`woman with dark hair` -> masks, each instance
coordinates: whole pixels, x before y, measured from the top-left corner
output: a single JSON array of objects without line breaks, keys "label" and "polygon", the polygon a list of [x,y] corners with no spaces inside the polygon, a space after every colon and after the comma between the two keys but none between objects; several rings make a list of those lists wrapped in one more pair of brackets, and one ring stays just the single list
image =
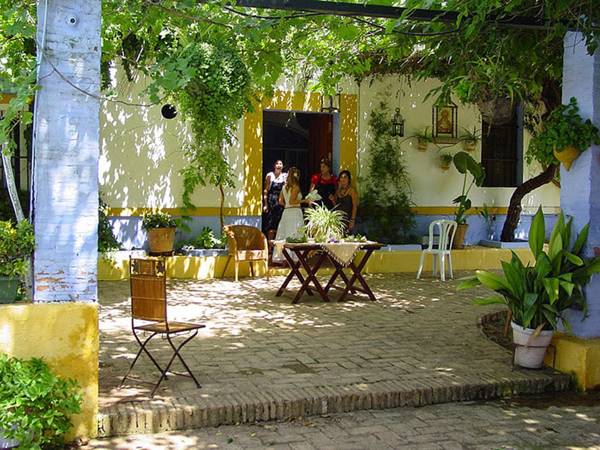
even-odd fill
[{"label": "woman with dark hair", "polygon": [[276,160],[273,166],[273,171],[267,174],[264,181],[263,200],[263,211],[265,214],[265,223],[263,228],[268,239],[272,240],[275,236],[283,212],[283,208],[279,202],[279,197],[287,177],[287,173],[283,172],[283,162],[280,160]]},{"label": "woman with dark hair", "polygon": [[322,199],[314,203],[325,205],[329,209],[333,209],[335,202],[335,197],[337,186],[337,178],[331,173],[331,164],[327,159],[323,158],[320,162],[320,173],[312,175],[311,180],[310,191],[316,190]]},{"label": "woman with dark hair", "polygon": [[337,203],[336,208],[344,213],[346,221],[346,234],[352,234],[355,225],[358,203],[359,203],[357,191],[351,186],[351,174],[347,169],[339,173],[337,194],[336,195]]}]

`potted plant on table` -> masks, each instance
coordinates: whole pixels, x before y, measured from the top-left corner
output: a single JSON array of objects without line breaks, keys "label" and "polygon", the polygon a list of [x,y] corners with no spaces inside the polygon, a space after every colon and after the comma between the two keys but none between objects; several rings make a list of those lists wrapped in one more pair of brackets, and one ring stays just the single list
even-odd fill
[{"label": "potted plant on table", "polygon": [[167,253],[173,251],[175,237],[175,233],[177,226],[175,219],[168,214],[160,211],[157,211],[149,213],[144,213],[142,220],[142,228],[147,231],[148,235],[149,247],[150,252],[155,253]]},{"label": "potted plant on table", "polygon": [[23,220],[15,225],[10,221],[0,221],[0,303],[13,303],[17,297],[17,293],[21,278],[27,274],[29,266],[29,259],[35,247],[35,243],[33,227],[27,220]]},{"label": "potted plant on table", "polygon": [[579,156],[583,152],[593,144],[600,145],[600,135],[598,130],[589,119],[585,120],[578,114],[579,110],[576,99],[571,97],[569,104],[560,106],[551,112],[544,122],[542,131],[533,138],[528,149],[528,155],[552,155],[563,164],[566,170],[570,170],[572,164]]},{"label": "potted plant on table", "polygon": [[524,265],[514,251],[510,262],[502,262],[503,275],[477,270],[475,276],[460,283],[459,290],[481,285],[496,291],[499,295],[476,300],[477,304],[506,304],[512,317],[513,340],[516,346],[514,363],[527,368],[540,368],[548,345],[560,321],[568,331],[570,326],[563,316],[564,311],[570,308],[586,309],[586,301],[583,289],[593,274],[600,272],[600,257],[586,258],[582,255],[587,238],[589,225],[585,225],[571,246],[572,229],[572,217],[566,223],[561,211],[553,229],[547,249],[544,251],[545,225],[543,212],[540,208],[534,217],[529,231],[529,244],[535,260],[535,266]]},{"label": "potted plant on table", "polygon": [[[466,216],[467,212],[471,209],[472,203],[468,196],[471,189],[474,185],[478,186],[482,186],[485,176],[485,171],[482,165],[474,160],[468,153],[462,151],[455,154],[453,160],[455,166],[459,173],[464,174],[461,195],[454,199],[453,203],[458,205],[455,216],[455,220],[458,225],[453,243],[453,248],[464,248],[464,240],[468,227]],[[469,175],[473,176],[471,182],[467,185]]]},{"label": "potted plant on table", "polygon": [[316,205],[312,208],[308,208],[305,212],[306,222],[306,232],[308,237],[312,238],[317,242],[328,242],[333,240],[338,241],[343,237],[345,230],[345,217],[343,212],[338,210],[330,210],[326,207],[321,205]]}]

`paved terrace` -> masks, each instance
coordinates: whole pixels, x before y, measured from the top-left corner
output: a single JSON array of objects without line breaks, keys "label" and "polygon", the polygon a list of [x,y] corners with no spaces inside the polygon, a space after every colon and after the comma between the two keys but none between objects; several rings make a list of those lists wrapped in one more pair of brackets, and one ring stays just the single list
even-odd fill
[{"label": "paved terrace", "polygon": [[[548,369],[541,371],[513,370],[510,352],[488,340],[477,325],[481,316],[498,310],[498,306],[478,307],[471,302],[482,290],[456,291],[457,281],[443,283],[430,278],[415,280],[412,274],[374,274],[366,277],[378,299],[377,303],[355,297],[342,303],[324,303],[317,298],[304,297],[303,303],[292,305],[290,293],[278,298],[275,293],[283,278],[245,278],[238,283],[226,280],[195,281],[173,280],[169,284],[170,319],[205,323],[207,327],[182,352],[203,387],[199,390],[188,378],[168,377],[152,401],[147,397],[152,385],[130,380],[121,391],[116,388],[138,348],[130,332],[128,281],[100,283],[101,322],[100,407],[99,431],[101,436],[144,433],[278,419],[364,409],[375,409],[497,397],[508,395],[568,389],[569,379]],[[142,357],[134,373],[154,383],[159,374],[147,358]],[[156,338],[154,345],[163,361],[170,355],[166,342]]]}]

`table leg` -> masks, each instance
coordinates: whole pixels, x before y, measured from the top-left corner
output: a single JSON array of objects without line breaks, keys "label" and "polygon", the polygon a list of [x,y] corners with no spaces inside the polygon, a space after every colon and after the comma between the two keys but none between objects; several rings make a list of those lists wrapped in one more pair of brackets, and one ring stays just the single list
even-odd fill
[{"label": "table leg", "polygon": [[366,250],[363,257],[357,266],[352,262],[349,266],[353,272],[353,274],[343,292],[338,301],[343,301],[347,295],[350,290],[352,290],[354,284],[358,280],[364,289],[364,293],[368,296],[371,301],[376,301],[376,299],[361,273],[373,251],[374,250]]},{"label": "table leg", "polygon": [[287,276],[283,283],[276,294],[278,297],[282,295],[288,285],[295,275],[297,276],[301,283],[304,283],[304,280],[299,270],[300,266],[299,262],[294,261],[288,252],[284,247],[282,252],[290,267],[290,272]]},{"label": "table leg", "polygon": [[327,256],[326,256],[325,252],[322,252],[314,267],[311,269],[306,258],[307,253],[301,254],[297,253],[300,261],[307,273],[307,277],[305,283],[303,283],[301,288],[293,302],[293,303],[297,303],[303,291],[308,289],[311,281],[317,291],[325,302],[329,302],[329,298],[317,278],[316,274]]}]

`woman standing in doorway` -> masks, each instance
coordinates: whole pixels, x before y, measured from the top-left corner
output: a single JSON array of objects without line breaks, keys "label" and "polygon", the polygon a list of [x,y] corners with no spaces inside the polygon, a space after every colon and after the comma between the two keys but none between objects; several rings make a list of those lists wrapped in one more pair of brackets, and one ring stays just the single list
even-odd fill
[{"label": "woman standing in doorway", "polygon": [[354,231],[358,204],[358,194],[355,189],[351,185],[351,175],[349,171],[345,170],[339,173],[339,183],[336,196],[337,202],[336,208],[343,212],[346,220],[346,234],[350,234]]},{"label": "woman standing in doorway", "polygon": [[335,197],[338,181],[331,171],[331,164],[327,159],[323,158],[320,162],[320,173],[313,175],[311,178],[310,192],[316,189],[322,199],[314,203],[325,205],[329,209],[333,209],[335,202]]},{"label": "woman standing in doorway", "polygon": [[273,171],[267,174],[264,181],[263,200],[263,211],[265,214],[265,224],[264,229],[268,240],[273,240],[277,231],[279,223],[282,217],[283,209],[279,202],[279,197],[281,193],[287,177],[287,173],[283,172],[283,162],[280,160],[276,160],[273,166]]},{"label": "woman standing in doorway", "polygon": [[[290,167],[288,172],[286,181],[279,197],[279,203],[284,209],[277,230],[275,241],[283,241],[287,238],[298,234],[300,228],[304,226],[304,221],[301,204],[307,201],[302,200],[302,195],[300,187],[300,171],[295,167]],[[273,261],[279,262],[283,260],[282,252],[280,247],[276,246],[273,255]]]}]

